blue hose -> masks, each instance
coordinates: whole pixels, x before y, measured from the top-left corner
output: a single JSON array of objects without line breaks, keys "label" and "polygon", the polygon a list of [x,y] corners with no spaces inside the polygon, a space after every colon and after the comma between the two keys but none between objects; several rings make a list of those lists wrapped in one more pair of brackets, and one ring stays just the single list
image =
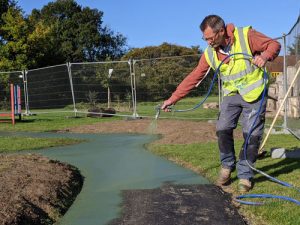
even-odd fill
[{"label": "blue hose", "polygon": [[267,198],[280,199],[292,202],[298,205],[300,205],[300,201],[294,199],[286,196],[273,195],[269,194],[247,194],[245,195],[241,195],[236,197],[235,201],[238,201],[240,203],[250,205],[262,205],[265,203],[261,202],[254,202],[241,200],[239,199],[248,198]]},{"label": "blue hose", "polygon": [[[264,70],[264,88],[261,99],[260,105],[254,121],[248,134],[245,141],[244,148],[244,156],[249,167],[255,171],[265,176],[271,180],[282,185],[287,187],[296,189],[300,193],[300,189],[299,189],[288,183],[277,179],[267,174],[262,171],[257,169],[251,165],[247,159],[247,148],[249,140],[254,128],[254,126],[259,116],[260,112],[262,108],[263,102],[266,96],[267,88],[267,83],[266,85],[268,75],[267,74],[265,67]],[[289,197],[267,194],[248,194],[244,195],[241,195],[236,197],[234,200],[240,203],[250,205],[262,205],[265,203],[259,202],[254,202],[241,200],[241,199],[248,198],[266,198],[281,199],[292,202],[298,205],[300,205],[300,201],[294,199]],[[192,108],[187,109],[183,110],[179,110],[173,109],[173,112],[185,112],[194,110],[198,108],[206,101],[212,90],[215,81],[220,70],[220,68],[227,59],[235,55],[243,55],[247,57],[252,58],[253,56],[243,53],[232,53],[234,54],[230,54],[224,58],[216,70],[213,77],[208,91],[202,101],[201,101],[196,105]]]},{"label": "blue hose", "polygon": [[202,100],[197,104],[193,107],[188,109],[174,109],[171,111],[176,112],[185,112],[192,111],[198,108],[206,101],[210,94],[213,88],[220,66],[219,66],[217,70],[215,72],[210,85],[209,88],[208,92],[206,94]]}]

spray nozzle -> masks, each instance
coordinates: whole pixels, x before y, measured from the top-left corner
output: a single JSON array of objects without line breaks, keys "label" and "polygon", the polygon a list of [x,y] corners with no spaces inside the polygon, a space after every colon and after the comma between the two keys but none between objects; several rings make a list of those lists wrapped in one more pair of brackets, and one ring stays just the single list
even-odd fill
[{"label": "spray nozzle", "polygon": [[155,108],[156,112],[155,119],[157,120],[159,117],[161,109],[161,105],[157,105]]},{"label": "spray nozzle", "polygon": [[[161,107],[161,105],[157,105],[155,108],[156,112],[155,119],[157,120],[159,118],[161,110],[162,110]],[[171,111],[169,112],[173,111],[173,107],[171,106],[167,106],[167,111]]]}]

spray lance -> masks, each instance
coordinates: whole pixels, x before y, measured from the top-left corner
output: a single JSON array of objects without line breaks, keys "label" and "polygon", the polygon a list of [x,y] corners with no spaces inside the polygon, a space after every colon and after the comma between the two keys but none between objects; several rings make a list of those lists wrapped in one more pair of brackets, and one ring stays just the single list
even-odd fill
[{"label": "spray lance", "polygon": [[[155,107],[156,114],[155,115],[155,120],[158,120],[160,115],[161,110],[161,106],[163,105],[159,104]],[[174,112],[174,110],[173,106],[169,106],[168,105],[167,110],[170,111]]]},{"label": "spray lance", "polygon": [[156,106],[155,109],[156,113],[155,116],[155,120],[158,120],[159,116],[160,116],[161,106],[160,104]]}]

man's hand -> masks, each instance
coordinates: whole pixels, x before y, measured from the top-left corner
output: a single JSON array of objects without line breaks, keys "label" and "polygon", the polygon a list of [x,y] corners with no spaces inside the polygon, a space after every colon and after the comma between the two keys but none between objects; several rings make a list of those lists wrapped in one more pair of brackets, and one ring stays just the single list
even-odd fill
[{"label": "man's hand", "polygon": [[267,62],[267,58],[266,60],[263,56],[260,55],[258,55],[253,58],[252,63],[259,67],[264,67]]},{"label": "man's hand", "polygon": [[169,100],[165,100],[167,101],[164,101],[163,105],[161,107],[162,110],[166,112],[170,112],[171,110],[169,106],[173,105],[171,104],[173,103]]}]

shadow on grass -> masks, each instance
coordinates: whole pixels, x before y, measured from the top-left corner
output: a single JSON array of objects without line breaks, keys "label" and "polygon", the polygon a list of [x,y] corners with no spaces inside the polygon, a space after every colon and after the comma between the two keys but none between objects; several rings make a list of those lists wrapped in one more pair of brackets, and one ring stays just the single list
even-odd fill
[{"label": "shadow on grass", "polygon": [[27,119],[25,120],[18,120],[15,122],[20,123],[31,123],[37,121],[34,119]]},{"label": "shadow on grass", "polygon": [[[282,174],[287,174],[291,173],[295,170],[296,170],[300,169],[300,166],[299,159],[295,158],[284,158],[279,161],[273,164],[269,165],[267,165],[257,168],[258,169],[262,171],[275,178]],[[269,178],[263,176],[261,177],[257,178],[256,177],[255,182],[263,182],[267,180],[269,180]],[[269,157],[271,156],[269,155],[268,155]]]}]

